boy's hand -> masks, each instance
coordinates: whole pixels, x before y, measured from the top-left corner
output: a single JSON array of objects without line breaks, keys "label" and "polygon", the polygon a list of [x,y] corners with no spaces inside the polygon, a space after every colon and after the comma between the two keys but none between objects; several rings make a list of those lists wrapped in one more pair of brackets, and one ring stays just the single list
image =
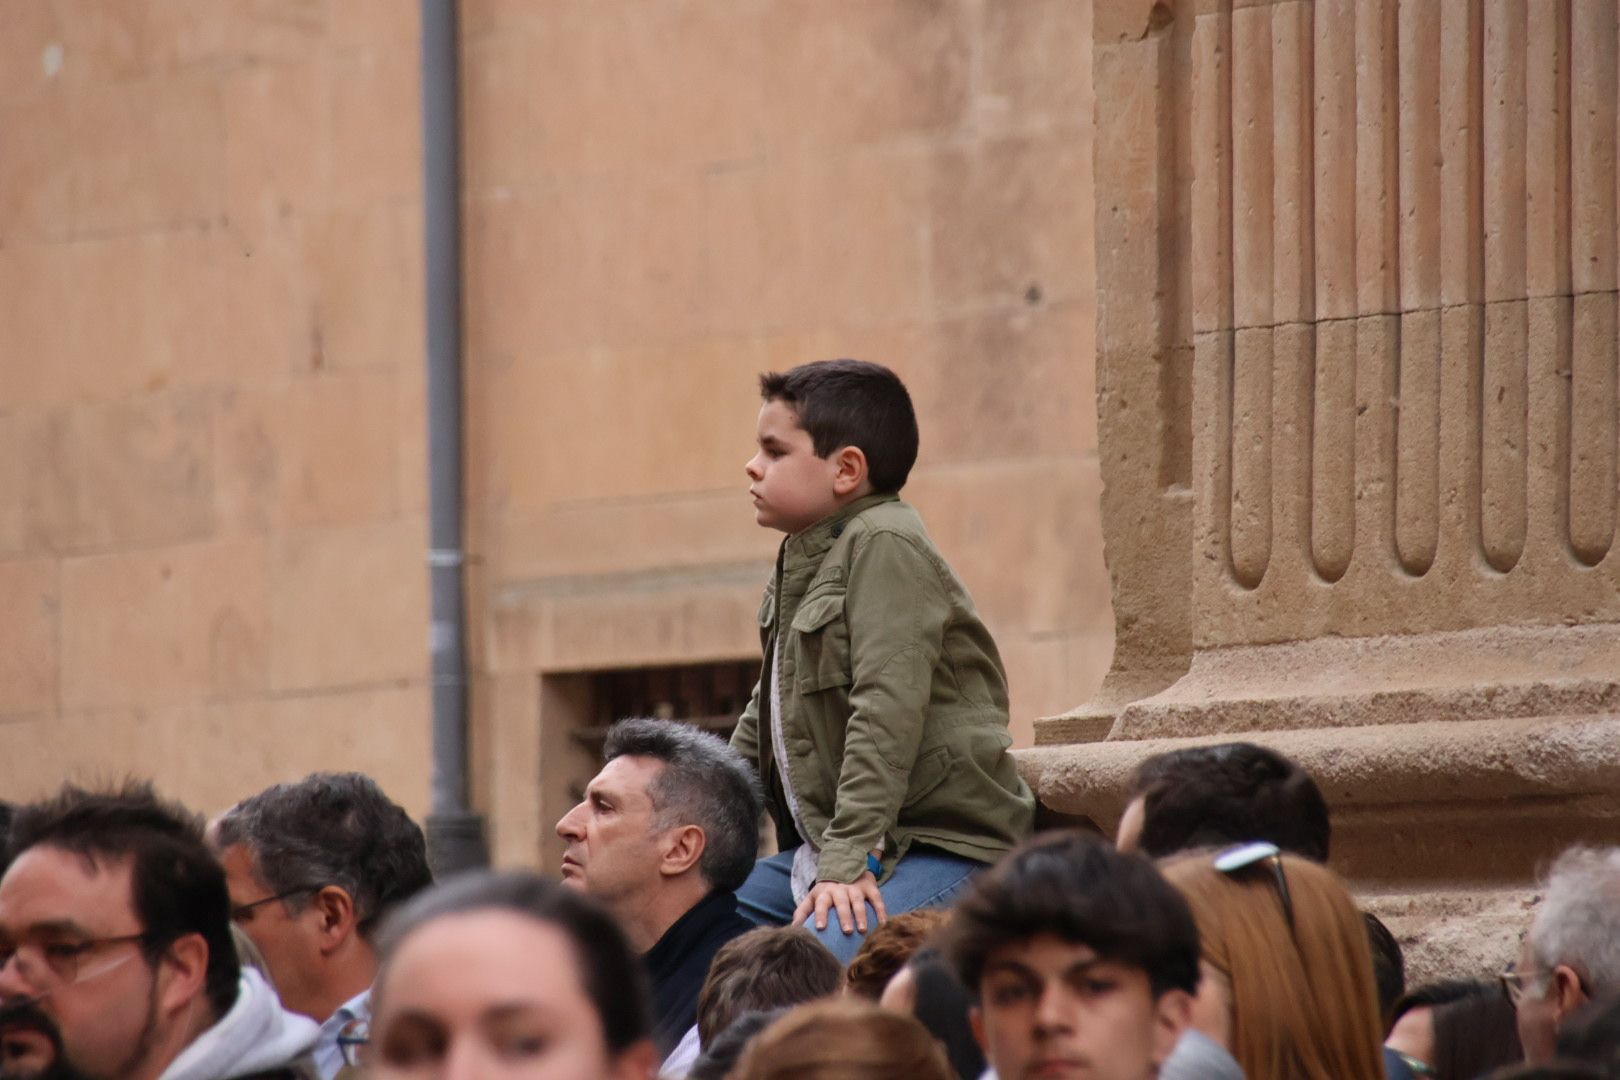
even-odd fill
[{"label": "boy's hand", "polygon": [[865,906],[870,902],[880,925],[887,921],[886,911],[874,874],[865,870],[856,881],[848,884],[829,881],[818,881],[795,911],[792,924],[800,927],[813,912],[816,930],[826,929],[829,909],[836,908],[840,927],[846,935],[858,928],[864,934],[869,929]]}]

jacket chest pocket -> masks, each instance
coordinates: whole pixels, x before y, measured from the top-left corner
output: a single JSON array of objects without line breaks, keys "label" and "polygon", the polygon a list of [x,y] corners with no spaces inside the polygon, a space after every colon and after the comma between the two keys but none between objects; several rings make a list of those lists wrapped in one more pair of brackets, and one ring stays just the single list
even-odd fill
[{"label": "jacket chest pocket", "polygon": [[852,683],[848,626],[844,616],[845,593],[840,590],[821,593],[804,601],[795,614],[791,624],[795,645],[797,687],[804,692],[812,692]]}]

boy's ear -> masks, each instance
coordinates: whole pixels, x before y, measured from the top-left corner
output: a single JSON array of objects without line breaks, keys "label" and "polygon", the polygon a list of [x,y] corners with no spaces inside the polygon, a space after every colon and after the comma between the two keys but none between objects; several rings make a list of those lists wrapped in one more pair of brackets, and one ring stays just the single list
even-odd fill
[{"label": "boy's ear", "polygon": [[857,492],[868,482],[868,465],[864,452],[857,446],[845,446],[835,451],[831,459],[835,469],[833,480],[834,493],[840,498]]},{"label": "boy's ear", "polygon": [[1169,990],[1160,996],[1155,1003],[1154,1060],[1155,1065],[1161,1065],[1170,1055],[1183,1032],[1190,1023],[1192,1008],[1192,996],[1181,990]]}]

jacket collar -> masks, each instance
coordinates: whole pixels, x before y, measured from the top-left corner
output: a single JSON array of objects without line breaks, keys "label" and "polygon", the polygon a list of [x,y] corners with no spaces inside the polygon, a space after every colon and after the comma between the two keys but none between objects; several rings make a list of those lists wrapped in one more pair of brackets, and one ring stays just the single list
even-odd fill
[{"label": "jacket collar", "polygon": [[782,552],[784,566],[821,559],[841,535],[849,520],[868,508],[888,502],[898,501],[899,495],[891,492],[868,495],[854,501],[817,522],[800,533],[790,536],[784,541]]}]

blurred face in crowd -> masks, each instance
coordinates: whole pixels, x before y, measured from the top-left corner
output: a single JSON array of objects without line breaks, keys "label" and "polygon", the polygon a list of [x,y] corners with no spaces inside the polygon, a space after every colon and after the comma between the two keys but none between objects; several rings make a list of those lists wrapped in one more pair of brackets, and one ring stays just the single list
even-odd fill
[{"label": "blurred face in crowd", "polygon": [[130,859],[96,859],[44,845],[26,850],[10,867],[0,885],[0,1036],[0,1078],[147,1080],[157,1076],[197,1029],[209,1023],[204,987],[208,948],[199,935],[187,935],[171,945],[156,965],[149,962],[139,940],[129,940],[145,930],[134,910]]},{"label": "blurred face in crowd", "polygon": [[1001,1080],[1147,1080],[1169,1054],[1187,1022],[1190,1000],[1184,992],[1170,991],[1154,999],[1146,971],[1100,957],[1092,948],[1045,933],[994,949],[987,958],[979,988],[980,1005],[973,1013],[974,1030],[985,1055]]},{"label": "blurred face in crowd", "polygon": [[557,833],[567,844],[561,871],[565,883],[588,894],[621,915],[659,886],[660,852],[650,789],[664,765],[648,757],[625,755],[610,760],[587,787],[584,800],[557,822]]},{"label": "blurred face in crowd", "polygon": [[555,926],[513,912],[493,909],[445,915],[419,927],[400,943],[379,984],[371,1037],[371,1076],[379,1080],[415,1080],[419,1078],[530,1078],[550,1080],[625,1080],[649,1077],[656,1057],[650,1041],[644,1041],[615,1056],[606,1046],[602,1022],[582,984],[577,956],[566,934]]},{"label": "blurred face in crowd", "polygon": [[1579,974],[1567,965],[1554,965],[1549,971],[1537,963],[1527,940],[1521,944],[1511,991],[1516,1010],[1516,1021],[1526,1061],[1532,1064],[1544,1063],[1555,1057],[1557,1035],[1563,1020],[1587,1002],[1588,998]]},{"label": "blurred face in crowd", "polygon": [[219,860],[225,872],[234,923],[261,952],[271,979],[285,1007],[321,1022],[327,1018],[325,1011],[313,1003],[323,994],[319,981],[323,909],[313,902],[316,890],[281,900],[271,899],[276,892],[259,878],[255,856],[246,844],[234,844],[220,853]]}]

